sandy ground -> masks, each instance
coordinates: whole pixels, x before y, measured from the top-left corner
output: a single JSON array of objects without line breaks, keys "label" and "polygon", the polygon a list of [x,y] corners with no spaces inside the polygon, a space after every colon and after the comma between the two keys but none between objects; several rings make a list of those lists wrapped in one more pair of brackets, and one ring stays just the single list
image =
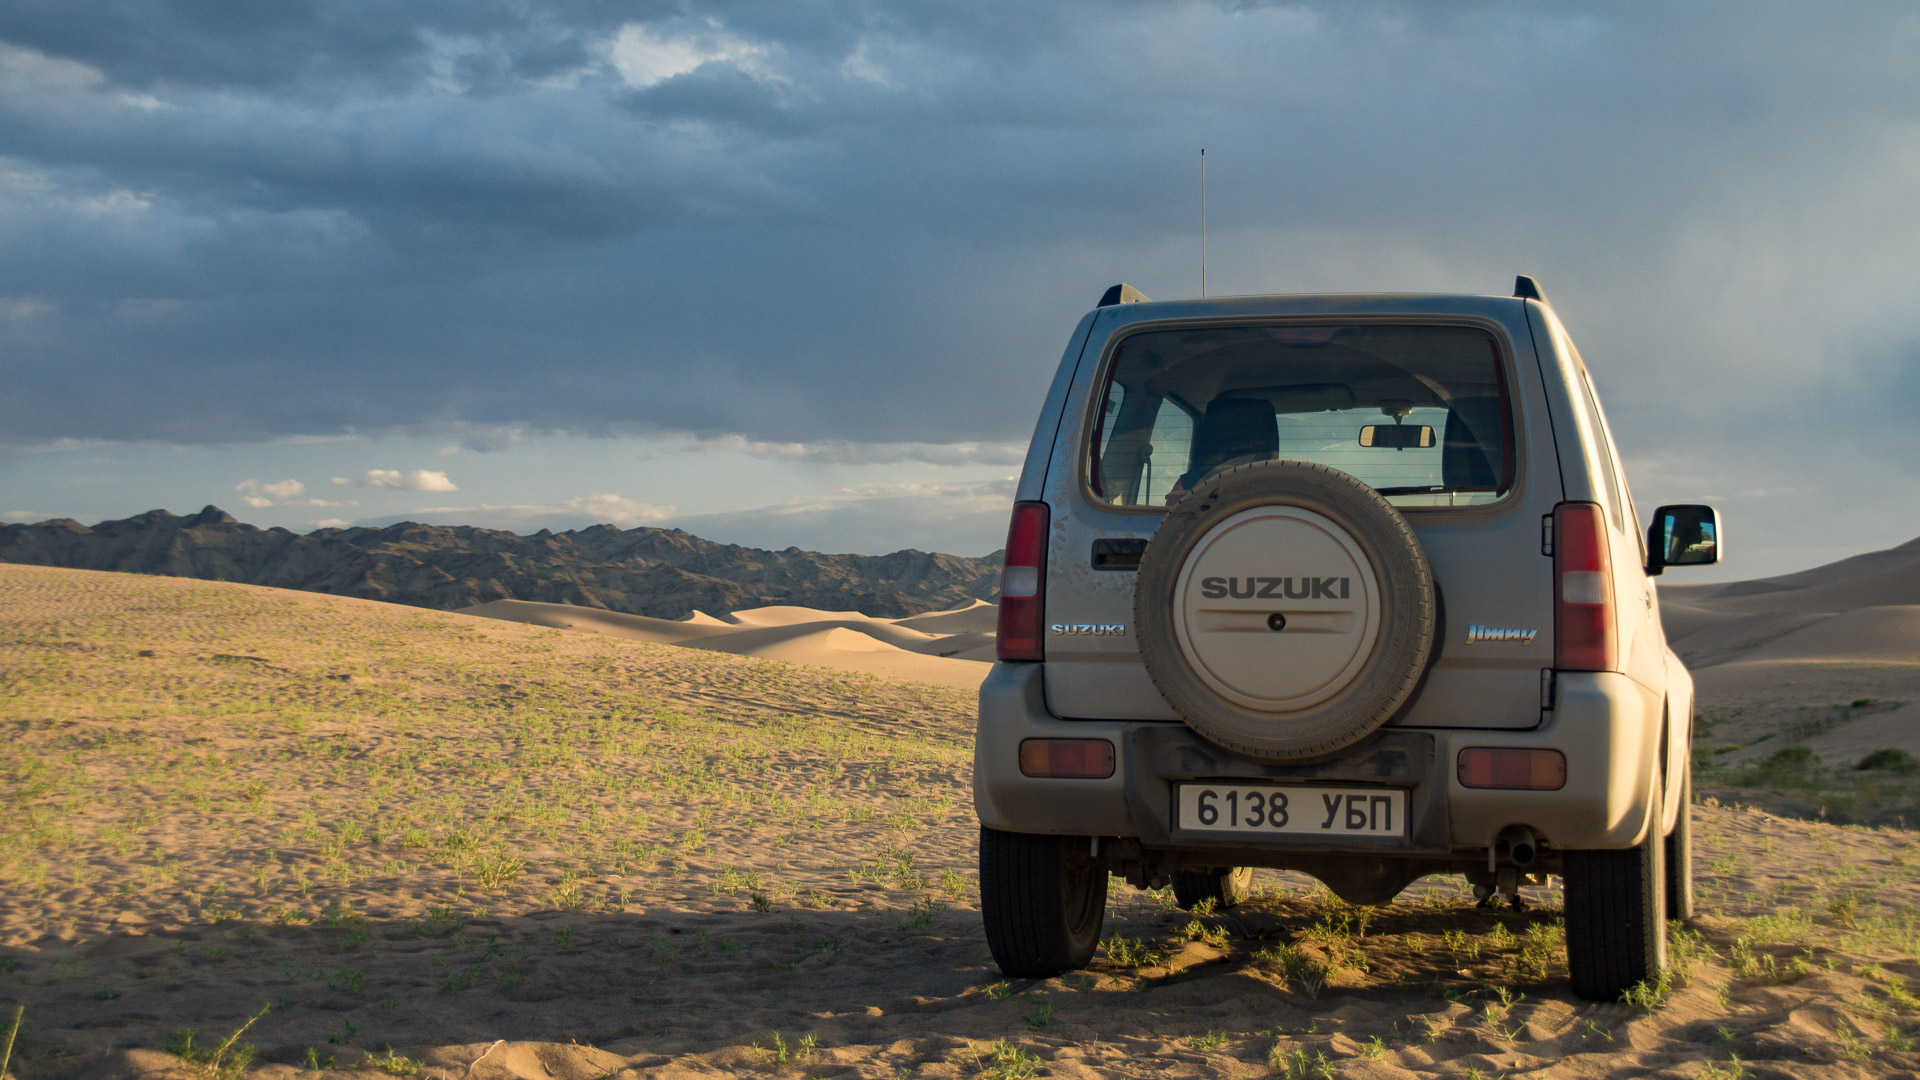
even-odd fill
[{"label": "sandy ground", "polygon": [[855,612],[836,612],[789,606],[762,607],[715,616],[696,611],[686,620],[662,620],[571,605],[502,600],[461,610],[463,614],[557,628],[579,630],[634,640],[676,645],[869,674],[887,679],[977,689],[993,662],[998,607],[978,600],[960,608],[899,619],[874,618]]},{"label": "sandy ground", "polygon": [[1231,912],[1194,919],[1161,894],[1114,889],[1105,954],[1088,973],[1037,982],[1001,980],[980,935],[968,790],[971,702],[967,693],[635,640],[249,586],[0,565],[0,1023],[26,1008],[12,1070],[19,1078],[196,1075],[229,1034],[258,1015],[219,1063],[252,1046],[248,1075],[475,1077],[1214,1077],[1843,1077],[1911,1075],[1920,1064],[1918,837],[1902,830],[1839,827],[1698,805],[1702,915],[1679,943],[1685,975],[1648,1007],[1582,1004],[1567,992],[1555,892],[1536,889],[1530,912],[1476,910],[1457,882],[1433,878],[1383,909],[1348,908],[1302,878],[1261,872],[1257,897]]},{"label": "sandy ground", "polygon": [[1699,690],[1702,742],[1729,765],[1760,760],[1788,745],[1806,745],[1828,763],[1849,767],[1874,751],[1892,746],[1920,756],[1920,751],[1920,655],[1920,540],[1780,578],[1721,585],[1683,586],[1685,571],[1671,571],[1660,588],[1662,616],[1673,648],[1689,665]]}]

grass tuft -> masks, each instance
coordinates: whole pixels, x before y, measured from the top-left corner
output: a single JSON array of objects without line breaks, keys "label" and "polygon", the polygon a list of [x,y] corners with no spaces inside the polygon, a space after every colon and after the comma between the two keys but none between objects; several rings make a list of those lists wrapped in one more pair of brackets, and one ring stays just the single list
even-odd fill
[{"label": "grass tuft", "polygon": [[763,1046],[757,1039],[753,1045],[760,1053],[765,1061],[777,1067],[803,1062],[810,1058],[817,1048],[817,1038],[810,1032],[790,1045],[779,1031],[775,1031],[770,1034],[767,1045]]},{"label": "grass tuft", "polygon": [[976,1062],[979,1067],[979,1076],[985,1080],[1028,1080],[1046,1070],[1045,1066],[1039,1057],[1004,1040],[996,1040],[983,1055],[976,1050]]},{"label": "grass tuft", "polygon": [[24,1005],[16,1006],[16,1011],[6,1037],[4,1047],[0,1047],[0,1080],[4,1080],[7,1075],[17,1037],[22,1024],[24,1013]]},{"label": "grass tuft", "polygon": [[500,852],[479,856],[473,860],[473,871],[476,882],[482,888],[490,890],[504,888],[512,884],[519,876],[525,865],[525,860]]},{"label": "grass tuft", "polygon": [[398,1055],[390,1045],[382,1056],[369,1056],[363,1060],[364,1064],[386,1074],[398,1077],[414,1077],[420,1075],[426,1066],[424,1061]]},{"label": "grass tuft", "polygon": [[1874,751],[1865,756],[1855,768],[1860,771],[1868,771],[1879,770],[1901,774],[1911,774],[1920,771],[1920,759],[1905,750],[1891,747]]},{"label": "grass tuft", "polygon": [[1156,968],[1165,966],[1171,959],[1171,952],[1145,938],[1135,938],[1120,934],[1115,934],[1103,940],[1101,948],[1108,962],[1117,967],[1125,969]]},{"label": "grass tuft", "polygon": [[1297,1045],[1289,1047],[1283,1040],[1274,1044],[1268,1055],[1268,1063],[1283,1080],[1335,1080],[1336,1073],[1335,1067],[1322,1050],[1311,1051]]},{"label": "grass tuft", "polygon": [[256,1052],[255,1048],[239,1042],[242,1035],[271,1010],[272,1005],[268,1004],[232,1032],[216,1046],[209,1050],[196,1044],[196,1034],[191,1028],[176,1032],[166,1038],[166,1049],[188,1063],[197,1066],[202,1075],[227,1080],[240,1077],[251,1062]]}]

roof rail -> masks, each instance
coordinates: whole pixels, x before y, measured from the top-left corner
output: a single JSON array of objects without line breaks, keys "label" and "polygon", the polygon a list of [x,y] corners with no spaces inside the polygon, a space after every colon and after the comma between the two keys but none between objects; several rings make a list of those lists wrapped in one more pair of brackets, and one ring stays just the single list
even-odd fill
[{"label": "roof rail", "polygon": [[1112,286],[1106,290],[1096,307],[1103,307],[1129,303],[1142,302],[1149,300],[1146,296],[1133,287],[1124,283],[1120,283]]},{"label": "roof rail", "polygon": [[1517,298],[1536,300],[1544,304],[1548,303],[1536,280],[1532,277],[1524,275],[1517,275],[1513,295]]}]

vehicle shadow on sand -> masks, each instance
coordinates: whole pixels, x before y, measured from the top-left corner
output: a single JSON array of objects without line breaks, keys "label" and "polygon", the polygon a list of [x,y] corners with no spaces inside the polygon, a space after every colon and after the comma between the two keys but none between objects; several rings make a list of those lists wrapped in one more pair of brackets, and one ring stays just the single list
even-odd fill
[{"label": "vehicle shadow on sand", "polygon": [[163,1050],[185,1028],[206,1048],[270,1005],[241,1041],[257,1048],[256,1064],[357,1066],[389,1049],[424,1066],[423,1075],[603,1075],[803,1067],[809,1075],[978,1074],[998,1055],[1027,1055],[1066,1075],[1075,1061],[1098,1071],[1147,1053],[1212,1075],[1298,1051],[1308,1063],[1357,1055],[1385,1066],[1463,1057],[1508,1071],[1524,1060],[1627,1050],[1622,1025],[1645,1020],[1642,1010],[1578,1002],[1568,993],[1554,910],[1476,909],[1462,890],[1420,887],[1387,908],[1352,908],[1320,890],[1271,889],[1228,912],[1198,914],[1174,909],[1170,896],[1115,889],[1103,948],[1089,969],[1046,980],[1004,980],[988,954],[976,909],[922,899],[908,907],[726,909],[705,911],[547,911],[504,917],[437,909],[416,920],[372,920],[345,912],[306,926],[232,920],[0,951],[12,968],[0,993],[29,1012],[15,1064],[20,1077],[91,1074],[113,1064],[129,1075],[154,1075],[178,1061]]}]

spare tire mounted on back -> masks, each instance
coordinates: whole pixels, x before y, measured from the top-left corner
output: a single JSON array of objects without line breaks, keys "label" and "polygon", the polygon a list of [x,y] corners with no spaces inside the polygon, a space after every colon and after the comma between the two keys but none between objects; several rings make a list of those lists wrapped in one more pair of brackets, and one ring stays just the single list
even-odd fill
[{"label": "spare tire mounted on back", "polygon": [[1272,761],[1303,760],[1335,753],[1366,737],[1395,715],[1416,687],[1432,651],[1436,608],[1432,574],[1421,546],[1403,516],[1370,486],[1340,470],[1301,461],[1279,460],[1240,465],[1208,476],[1167,513],[1142,557],[1135,599],[1135,622],[1145,666],[1163,697],[1196,733],[1227,749]]}]

